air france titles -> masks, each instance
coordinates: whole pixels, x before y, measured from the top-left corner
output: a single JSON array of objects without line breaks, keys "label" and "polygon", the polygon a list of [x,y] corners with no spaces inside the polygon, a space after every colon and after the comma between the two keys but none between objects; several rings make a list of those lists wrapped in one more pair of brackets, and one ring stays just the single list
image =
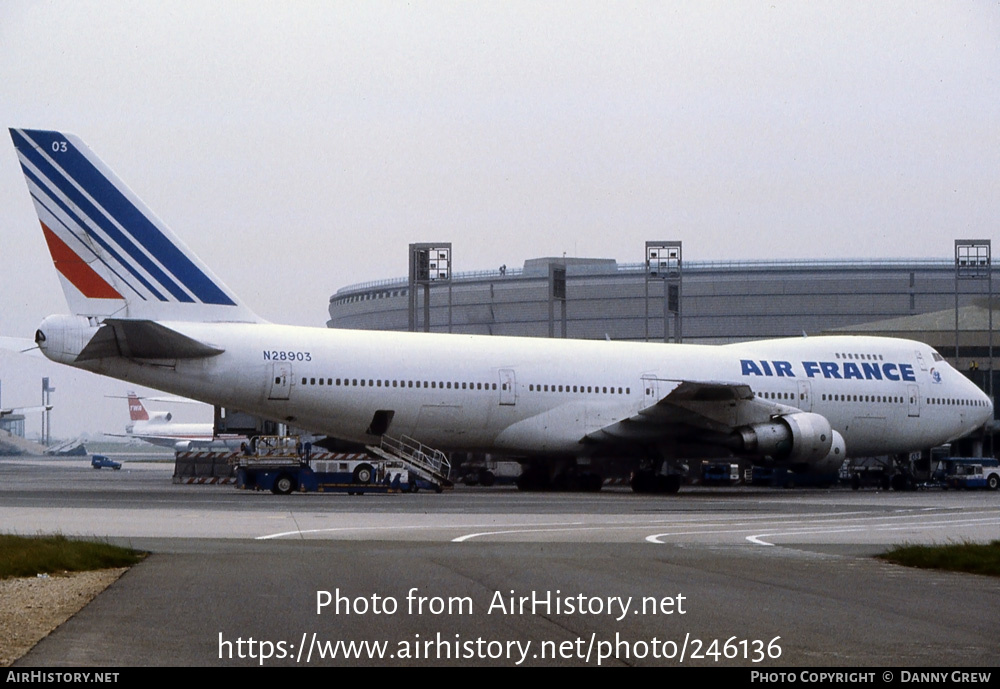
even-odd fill
[{"label": "air france titles", "polygon": [[880,380],[917,382],[912,364],[884,362],[868,362],[804,361],[800,363],[800,373],[796,374],[793,362],[741,359],[741,371],[743,376],[750,376],[796,378],[796,377],[833,379]]}]

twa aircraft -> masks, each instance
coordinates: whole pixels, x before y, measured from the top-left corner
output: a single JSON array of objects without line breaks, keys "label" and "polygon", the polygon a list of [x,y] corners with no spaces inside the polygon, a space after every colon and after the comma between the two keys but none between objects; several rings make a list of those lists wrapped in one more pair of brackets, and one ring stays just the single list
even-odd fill
[{"label": "twa aircraft", "polygon": [[[214,437],[214,427],[212,423],[174,423],[172,412],[162,411],[147,411],[141,400],[135,392],[128,392],[127,397],[131,422],[126,428],[126,437],[136,438],[155,445],[172,448],[176,450],[186,450],[194,447],[203,448],[214,444],[221,446],[227,441],[236,441],[236,438],[218,439]],[[239,441],[246,440],[240,436]]]},{"label": "twa aircraft", "polygon": [[530,484],[566,481],[596,488],[601,457],[630,457],[636,459],[634,489],[674,493],[682,482],[672,467],[678,458],[745,457],[818,470],[836,470],[846,457],[904,453],[946,443],[979,429],[992,418],[992,401],[929,346],[914,341],[869,337],[812,337],[714,346],[360,331],[284,326],[264,322],[245,305],[75,136],[51,131],[11,129],[11,135],[72,315],[47,316],[36,331],[36,342],[46,357],[61,363],[210,403],[233,408],[374,448],[387,438],[406,436],[443,451],[487,451],[531,461]]}]

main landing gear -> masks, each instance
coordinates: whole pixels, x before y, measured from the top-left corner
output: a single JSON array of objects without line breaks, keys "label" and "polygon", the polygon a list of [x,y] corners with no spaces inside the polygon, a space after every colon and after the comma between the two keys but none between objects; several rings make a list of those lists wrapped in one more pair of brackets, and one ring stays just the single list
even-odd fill
[{"label": "main landing gear", "polygon": [[682,483],[680,474],[661,474],[647,469],[637,471],[633,473],[630,483],[632,490],[637,493],[650,494],[673,494],[678,492]]},{"label": "main landing gear", "polygon": [[566,467],[552,475],[544,465],[538,464],[531,464],[524,469],[516,482],[517,487],[523,491],[557,491],[596,492],[600,491],[603,485],[603,477],[596,472],[584,471],[575,466]]}]

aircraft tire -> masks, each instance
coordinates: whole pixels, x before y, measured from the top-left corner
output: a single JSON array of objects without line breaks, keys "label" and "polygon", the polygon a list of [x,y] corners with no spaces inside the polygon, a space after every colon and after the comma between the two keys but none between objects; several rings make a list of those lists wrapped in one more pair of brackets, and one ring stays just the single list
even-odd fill
[{"label": "aircraft tire", "polygon": [[494,485],[496,478],[494,473],[488,470],[484,470],[479,473],[478,480],[479,484],[485,487],[489,487]]},{"label": "aircraft tire", "polygon": [[655,476],[654,472],[647,470],[640,470],[633,473],[630,482],[630,486],[635,493],[645,494],[654,492],[655,488]]},{"label": "aircraft tire", "polygon": [[549,488],[549,484],[548,477],[544,469],[534,466],[530,466],[521,473],[516,482],[518,489],[522,491],[526,491],[545,490]]},{"label": "aircraft tire", "polygon": [[660,476],[658,477],[657,486],[657,492],[667,494],[675,494],[679,491],[681,483],[681,477],[677,474],[669,474],[671,475]]},{"label": "aircraft tire", "polygon": [[353,479],[355,483],[362,484],[367,484],[371,483],[374,477],[374,468],[369,463],[362,463],[355,468],[353,474]]}]

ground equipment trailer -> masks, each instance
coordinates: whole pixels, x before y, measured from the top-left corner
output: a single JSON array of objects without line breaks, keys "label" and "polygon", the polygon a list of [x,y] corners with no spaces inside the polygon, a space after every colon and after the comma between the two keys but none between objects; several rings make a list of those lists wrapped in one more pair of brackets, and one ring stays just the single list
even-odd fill
[{"label": "ground equipment trailer", "polygon": [[266,490],[276,494],[286,495],[294,491],[359,494],[370,493],[399,493],[411,490],[409,472],[403,464],[374,459],[363,454],[349,454],[313,453],[308,444],[304,445],[293,437],[262,437],[253,439],[250,447],[233,459],[237,475],[236,488],[255,490]]}]

